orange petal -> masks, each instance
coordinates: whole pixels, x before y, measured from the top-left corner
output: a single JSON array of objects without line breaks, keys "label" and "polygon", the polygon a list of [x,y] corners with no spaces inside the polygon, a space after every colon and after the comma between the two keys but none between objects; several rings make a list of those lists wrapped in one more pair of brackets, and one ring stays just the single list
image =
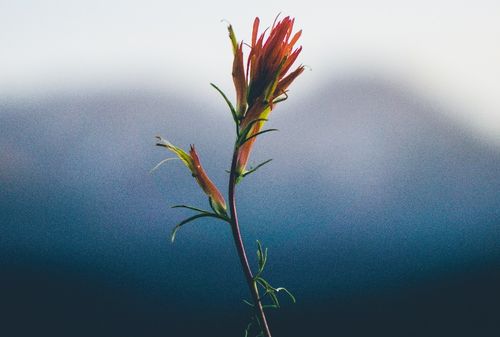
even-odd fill
[{"label": "orange petal", "polygon": [[246,98],[247,90],[247,86],[244,67],[243,61],[242,42],[237,49],[234,56],[232,75],[233,77],[233,82],[235,87],[237,99],[237,115],[242,116],[245,112],[247,104],[247,96]]},{"label": "orange petal", "polygon": [[205,193],[212,201],[212,203],[217,213],[221,214],[225,214],[226,208],[226,204],[224,199],[222,195],[215,185],[210,179],[206,173],[201,165],[198,155],[193,144],[191,147],[189,153],[193,161],[194,170],[193,173],[194,176],[199,185]]},{"label": "orange petal", "polygon": [[275,97],[280,95],[287,90],[288,86],[304,71],[304,67],[301,65],[295,70],[280,81],[277,86],[274,95]]},{"label": "orange petal", "polygon": [[255,46],[256,42],[256,40],[258,32],[259,25],[260,21],[258,17],[256,17],[253,24],[252,41],[252,47]]}]

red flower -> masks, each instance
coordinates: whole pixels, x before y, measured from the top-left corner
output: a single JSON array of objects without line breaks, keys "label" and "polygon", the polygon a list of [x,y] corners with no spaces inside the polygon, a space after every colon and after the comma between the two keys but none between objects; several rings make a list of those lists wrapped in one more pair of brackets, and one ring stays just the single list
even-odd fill
[{"label": "red flower", "polygon": [[[232,76],[236,91],[237,103],[236,112],[240,125],[241,130],[257,119],[265,119],[272,110],[277,99],[282,95],[286,96],[286,92],[289,86],[303,71],[304,67],[300,65],[294,71],[289,72],[301,51],[303,47],[293,48],[300,37],[302,30],[292,35],[294,20],[288,16],[272,25],[267,38],[265,31],[258,37],[260,19],[256,17],[253,26],[251,49],[246,64],[246,73],[245,70],[243,56],[243,43],[237,43],[232,27],[228,28],[233,47],[234,56]],[[256,136],[241,146],[238,162],[238,173],[243,174]],[[249,137],[260,131],[265,121],[261,121],[253,125],[248,135]]]}]

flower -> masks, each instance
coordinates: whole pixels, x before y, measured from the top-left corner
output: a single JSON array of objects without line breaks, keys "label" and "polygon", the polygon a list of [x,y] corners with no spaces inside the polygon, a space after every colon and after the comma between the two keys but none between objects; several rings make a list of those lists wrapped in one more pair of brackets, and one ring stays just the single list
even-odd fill
[{"label": "flower", "polygon": [[[246,64],[246,72],[244,67],[243,50],[243,42],[238,43],[231,25],[228,28],[234,55],[232,76],[235,88],[237,101],[236,106],[236,112],[241,130],[253,123],[248,138],[260,131],[266,121],[253,122],[258,119],[266,119],[281,96],[285,96],[289,85],[303,72],[304,68],[301,64],[294,71],[289,72],[301,51],[303,47],[293,48],[301,35],[301,30],[292,35],[294,20],[287,16],[281,20],[274,23],[266,37],[267,29],[258,38],[258,33],[260,21],[258,17],[254,20],[251,47]],[[240,175],[244,172],[252,147],[257,137],[254,137],[241,146],[238,160],[237,169]]]},{"label": "flower", "polygon": [[197,153],[193,144],[190,148],[189,154],[180,148],[173,145],[169,141],[158,136],[158,146],[162,146],[175,153],[191,172],[196,181],[204,192],[209,198],[209,202],[216,213],[220,215],[226,215],[226,204],[222,195],[215,185],[210,179],[204,170],[201,164]]}]

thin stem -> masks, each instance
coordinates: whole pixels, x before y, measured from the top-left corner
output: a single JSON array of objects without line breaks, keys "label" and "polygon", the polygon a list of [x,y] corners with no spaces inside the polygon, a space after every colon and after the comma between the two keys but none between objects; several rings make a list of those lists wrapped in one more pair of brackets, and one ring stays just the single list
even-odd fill
[{"label": "thin stem", "polygon": [[266,337],[272,337],[269,329],[264,311],[259,295],[258,289],[251,270],[245,250],[239,227],[236,208],[235,195],[236,182],[237,178],[236,167],[239,149],[235,145],[231,166],[229,182],[229,198],[230,220],[233,237],[238,253],[243,271],[245,275],[259,319],[260,320],[262,329]]}]

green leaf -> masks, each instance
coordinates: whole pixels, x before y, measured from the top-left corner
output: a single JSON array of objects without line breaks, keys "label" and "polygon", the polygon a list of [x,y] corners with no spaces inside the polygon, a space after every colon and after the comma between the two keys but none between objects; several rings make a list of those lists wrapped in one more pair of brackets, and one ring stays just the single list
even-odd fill
[{"label": "green leaf", "polygon": [[238,123],[238,117],[236,111],[234,107],[223,91],[219,88],[213,83],[210,83],[210,85],[216,89],[221,95],[229,107],[232,114],[234,120],[237,125]]},{"label": "green leaf", "polygon": [[264,252],[264,256],[262,266],[263,267],[261,267],[263,271],[266,264],[268,255],[268,248],[265,248]]},{"label": "green leaf", "polygon": [[175,205],[170,207],[173,208],[184,208],[196,211],[202,213],[213,214],[212,212],[198,208],[191,206],[181,204],[183,205]]},{"label": "green leaf", "polygon": [[255,305],[250,302],[244,299],[243,298],[243,302],[248,305],[252,307],[255,307],[253,306]]},{"label": "green leaf", "polygon": [[229,218],[223,215],[217,214],[219,213],[212,212],[195,207],[187,205],[175,205],[170,208],[184,208],[196,211],[201,213],[204,214],[215,217],[224,221],[229,222]]},{"label": "green leaf", "polygon": [[233,49],[233,53],[236,53],[236,51],[238,48],[238,43],[233,29],[231,24],[229,24],[228,27],[229,34]]},{"label": "green leaf", "polygon": [[296,299],[292,293],[285,288],[283,287],[279,287],[275,289],[277,293],[278,292],[283,291],[287,293],[292,300],[293,303],[296,303]]},{"label": "green leaf", "polygon": [[250,322],[247,326],[245,330],[245,333],[244,337],[248,337],[249,332],[252,325],[252,322]]},{"label": "green leaf", "polygon": [[198,214],[188,218],[176,225],[172,231],[171,237],[171,241],[174,242],[177,231],[184,225],[199,218],[206,217],[212,217],[219,218],[219,216],[211,214],[211,213],[205,214],[207,213],[201,213],[203,214]]},{"label": "green leaf", "polygon": [[255,241],[257,242],[257,255],[259,263],[259,267],[260,267],[263,256],[263,252],[262,245],[259,240]]},{"label": "green leaf", "polygon": [[267,293],[270,297],[271,299],[275,306],[276,305],[279,309],[280,305],[278,299],[274,291],[270,290],[272,291],[268,291]]},{"label": "green leaf", "polygon": [[[263,333],[262,330],[262,326],[260,320],[258,316],[254,316],[255,319],[258,324],[258,325],[261,330],[261,334]],[[258,337],[258,336],[259,335],[255,336]]]},{"label": "green leaf", "polygon": [[153,171],[155,171],[162,165],[168,161],[173,160],[177,160],[180,158],[167,158],[161,161],[156,165],[148,172],[151,174],[155,172]]},{"label": "green leaf", "polygon": [[257,253],[259,269],[257,273],[254,277],[254,281],[255,280],[260,277],[261,273],[264,271],[265,265],[267,261],[268,250],[267,249],[263,249],[262,245],[258,239],[257,242]]},{"label": "green leaf", "polygon": [[256,167],[252,168],[244,173],[243,172],[242,177],[245,177],[250,174],[254,172],[259,169],[259,168],[272,161],[274,159],[269,159],[257,165]]},{"label": "green leaf", "polygon": [[254,124],[255,124],[259,122],[264,122],[269,120],[265,118],[257,118],[257,119],[250,121],[246,127],[242,130],[240,132],[238,140],[239,142],[244,140],[247,136]]},{"label": "green leaf", "polygon": [[258,132],[247,138],[238,145],[241,146],[248,141],[253,138],[265,133],[276,131],[280,131],[277,129],[268,129]]},{"label": "green leaf", "polygon": [[267,291],[270,289],[274,290],[274,289],[266,280],[259,276],[254,280],[258,283]]}]

